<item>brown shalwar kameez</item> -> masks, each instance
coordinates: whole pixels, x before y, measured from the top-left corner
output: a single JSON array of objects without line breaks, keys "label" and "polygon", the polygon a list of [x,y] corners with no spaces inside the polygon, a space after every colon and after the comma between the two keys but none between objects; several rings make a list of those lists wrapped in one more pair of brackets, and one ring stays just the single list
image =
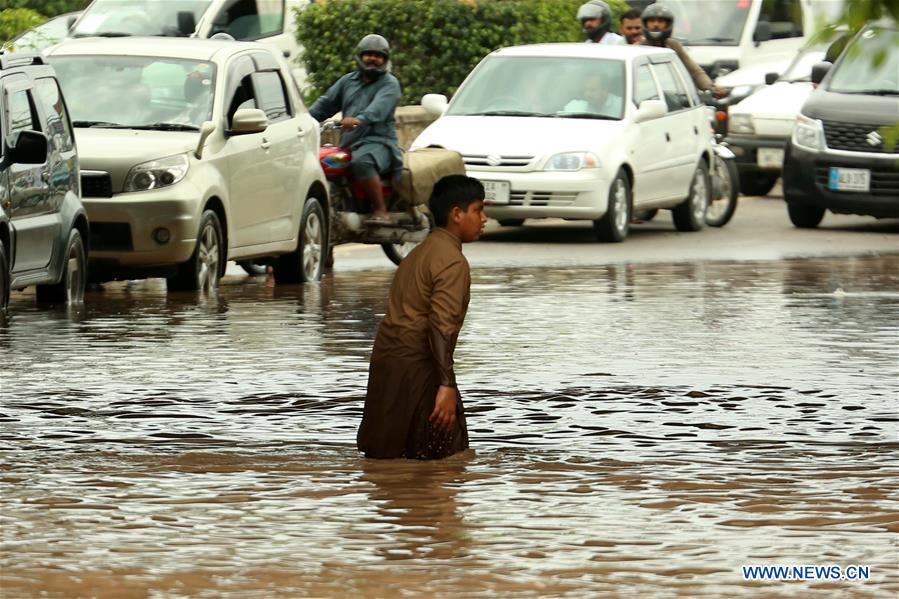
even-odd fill
[{"label": "brown shalwar kameez", "polygon": [[468,263],[461,251],[461,241],[446,229],[437,228],[400,263],[391,286],[388,311],[378,330],[371,359],[363,419],[357,435],[357,447],[369,457],[431,459],[441,458],[468,448],[468,437],[461,400],[457,393],[457,425],[448,432],[429,423],[439,385],[456,387],[453,365],[453,352],[468,306],[470,294],[470,273]]}]

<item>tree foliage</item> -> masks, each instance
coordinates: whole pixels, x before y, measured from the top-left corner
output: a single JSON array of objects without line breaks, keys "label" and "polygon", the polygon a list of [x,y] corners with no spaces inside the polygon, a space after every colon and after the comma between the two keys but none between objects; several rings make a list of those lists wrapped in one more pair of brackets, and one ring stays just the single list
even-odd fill
[{"label": "tree foliage", "polygon": [[47,18],[33,10],[25,8],[16,8],[14,9],[6,9],[0,12],[0,44],[5,43],[25,31],[44,22]]},{"label": "tree foliage", "polygon": [[90,0],[0,0],[0,11],[4,11],[8,9],[15,9],[24,8],[33,10],[47,17],[50,17],[65,13],[84,9],[90,2]]},{"label": "tree foliage", "polygon": [[[359,40],[368,33],[378,33],[386,37],[391,45],[393,73],[399,78],[404,90],[403,103],[418,103],[425,93],[452,94],[479,60],[497,48],[528,43],[578,41],[584,39],[574,15],[583,0],[450,0],[330,0],[312,5],[297,14],[299,43],[305,48],[303,57],[312,87],[311,97],[317,96],[344,74],[355,69],[354,50]],[[624,0],[606,0],[613,11],[617,30],[617,16],[629,8]]]}]

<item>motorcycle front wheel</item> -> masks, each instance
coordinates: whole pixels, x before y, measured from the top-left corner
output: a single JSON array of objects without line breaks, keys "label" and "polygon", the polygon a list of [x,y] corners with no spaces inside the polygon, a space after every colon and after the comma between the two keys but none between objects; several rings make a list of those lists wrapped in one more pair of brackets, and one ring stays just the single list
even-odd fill
[{"label": "motorcycle front wheel", "polygon": [[722,227],[730,221],[736,210],[739,191],[739,180],[737,168],[734,161],[714,155],[710,176],[712,187],[711,200],[707,210],[705,219],[708,226]]}]

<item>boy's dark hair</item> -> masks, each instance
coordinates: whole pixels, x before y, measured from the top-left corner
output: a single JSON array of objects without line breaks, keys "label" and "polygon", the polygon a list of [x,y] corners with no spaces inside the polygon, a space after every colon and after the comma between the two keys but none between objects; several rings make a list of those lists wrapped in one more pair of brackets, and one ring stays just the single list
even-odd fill
[{"label": "boy's dark hair", "polygon": [[641,19],[642,13],[640,9],[636,8],[632,8],[627,11],[621,14],[619,18],[619,21],[626,19]]},{"label": "boy's dark hair", "polygon": [[470,204],[484,199],[485,193],[482,183],[477,179],[463,175],[449,175],[440,179],[435,185],[429,200],[429,207],[437,226],[445,226],[448,221],[448,216],[454,207],[458,207],[463,211],[467,211]]}]

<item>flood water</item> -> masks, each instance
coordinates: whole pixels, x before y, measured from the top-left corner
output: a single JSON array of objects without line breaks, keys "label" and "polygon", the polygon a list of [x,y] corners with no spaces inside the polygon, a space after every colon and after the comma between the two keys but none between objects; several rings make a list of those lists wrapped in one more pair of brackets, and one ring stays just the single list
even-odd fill
[{"label": "flood water", "polygon": [[[470,312],[456,352],[457,373],[468,413],[472,451],[437,463],[364,460],[355,449],[372,342],[393,271],[334,273],[318,286],[277,288],[264,278],[227,277],[215,298],[167,294],[161,281],[118,283],[89,294],[81,311],[36,309],[30,294],[14,294],[9,322],[0,329],[0,440],[0,593],[1,597],[66,596],[126,597],[487,596],[893,597],[897,596],[899,325],[899,255],[831,260],[626,266],[567,269],[474,269]],[[743,565],[825,564],[870,566],[868,581],[744,582]]]}]

